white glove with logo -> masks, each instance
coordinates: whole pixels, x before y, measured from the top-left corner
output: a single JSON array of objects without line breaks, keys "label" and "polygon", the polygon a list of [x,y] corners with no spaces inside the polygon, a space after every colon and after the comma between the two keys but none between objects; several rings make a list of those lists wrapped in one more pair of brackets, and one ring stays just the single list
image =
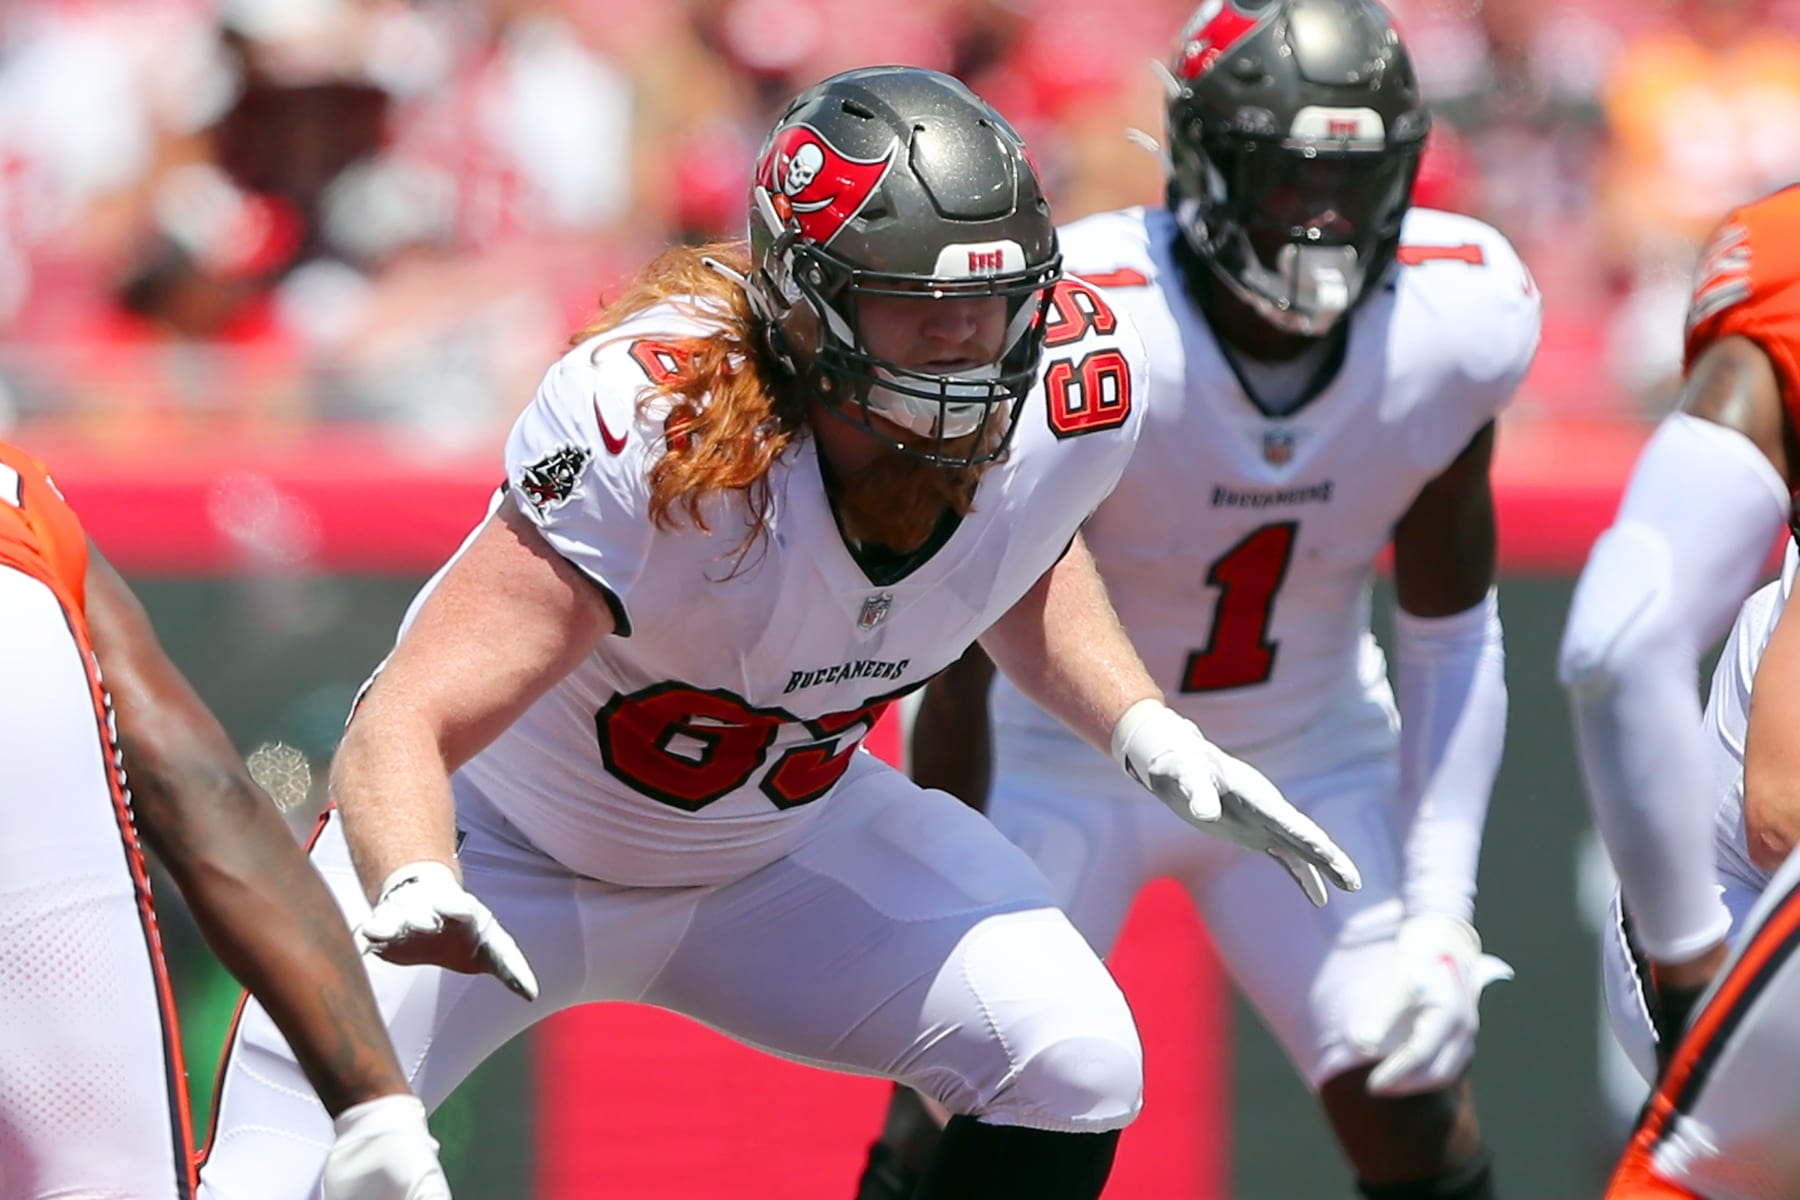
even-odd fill
[{"label": "white glove with logo", "polygon": [[1446,915],[1426,913],[1404,919],[1397,936],[1397,973],[1385,1002],[1352,1037],[1364,1051],[1381,1059],[1367,1081],[1370,1094],[1397,1096],[1444,1089],[1457,1081],[1471,1062],[1479,1024],[1478,1003],[1482,991],[1492,983],[1514,978],[1513,968],[1498,957],[1482,953],[1479,936],[1467,922]]},{"label": "white glove with logo", "polygon": [[1190,824],[1243,847],[1269,854],[1291,874],[1315,907],[1326,904],[1325,878],[1342,890],[1357,891],[1362,883],[1355,865],[1315,823],[1291,805],[1261,772],[1213,746],[1194,724],[1157,699],[1139,700],[1121,717],[1112,734],[1112,755],[1133,778]]},{"label": "white glove with logo", "polygon": [[334,1121],[336,1137],[322,1176],[322,1200],[451,1200],[451,1193],[437,1156],[438,1143],[429,1134],[423,1103],[411,1094],[383,1096],[345,1109]]},{"label": "white glove with logo", "polygon": [[449,865],[436,861],[419,861],[396,870],[387,878],[369,916],[353,931],[359,949],[401,965],[435,965],[466,974],[489,972],[527,1001],[536,999],[539,989],[535,975],[519,946],[482,902],[462,887]]}]

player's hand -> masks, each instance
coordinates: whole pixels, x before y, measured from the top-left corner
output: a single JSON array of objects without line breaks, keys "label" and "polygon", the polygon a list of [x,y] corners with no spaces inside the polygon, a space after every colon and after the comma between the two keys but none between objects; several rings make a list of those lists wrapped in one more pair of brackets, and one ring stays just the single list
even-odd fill
[{"label": "player's hand", "polygon": [[430,1136],[423,1104],[411,1094],[383,1096],[348,1108],[334,1120],[336,1138],[325,1165],[322,1181],[322,1200],[451,1200],[451,1193],[437,1156],[438,1143]]},{"label": "player's hand", "polygon": [[400,965],[434,965],[467,974],[489,972],[527,1001],[536,999],[539,989],[535,975],[519,946],[482,902],[463,888],[450,867],[438,861],[419,861],[396,870],[388,877],[369,916],[353,931],[358,948]]},{"label": "player's hand", "polygon": [[1130,707],[1112,733],[1112,754],[1129,774],[1190,824],[1246,848],[1269,854],[1289,872],[1315,906],[1326,904],[1325,879],[1344,891],[1357,891],[1362,885],[1357,867],[1317,824],[1293,807],[1260,771],[1212,746],[1195,725],[1158,700],[1142,700]]},{"label": "player's hand", "polygon": [[1481,993],[1489,984],[1513,978],[1514,971],[1505,961],[1482,952],[1478,934],[1466,921],[1440,914],[1422,914],[1404,919],[1398,934],[1397,972],[1385,1002],[1354,1035],[1362,1050],[1380,1059],[1368,1079],[1367,1089],[1374,1095],[1397,1096],[1445,1089],[1459,1080],[1472,1059],[1479,1024],[1478,1004]]}]

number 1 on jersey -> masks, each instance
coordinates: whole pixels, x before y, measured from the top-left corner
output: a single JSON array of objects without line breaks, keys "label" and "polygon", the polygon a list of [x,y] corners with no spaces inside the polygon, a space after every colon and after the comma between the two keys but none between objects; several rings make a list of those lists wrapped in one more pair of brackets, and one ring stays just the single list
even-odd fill
[{"label": "number 1 on jersey", "polygon": [[1219,590],[1209,642],[1203,649],[1188,653],[1180,688],[1183,694],[1225,690],[1264,682],[1270,677],[1280,645],[1267,640],[1274,601],[1290,564],[1298,523],[1288,521],[1261,526],[1246,536],[1212,564],[1205,581]]}]

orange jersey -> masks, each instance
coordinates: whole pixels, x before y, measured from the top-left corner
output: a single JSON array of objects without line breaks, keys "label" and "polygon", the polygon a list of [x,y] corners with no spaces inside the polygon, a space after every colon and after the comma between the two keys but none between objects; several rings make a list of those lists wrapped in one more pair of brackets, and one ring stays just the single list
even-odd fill
[{"label": "orange jersey", "polygon": [[1684,360],[1689,368],[1714,341],[1734,335],[1746,337],[1763,349],[1773,365],[1789,417],[1800,424],[1800,185],[1782,190],[1733,211],[1713,233],[1698,269],[1687,318]]},{"label": "orange jersey", "polygon": [[79,520],[51,480],[45,467],[23,450],[0,441],[0,566],[13,568],[46,582],[73,613],[84,613],[88,540]]}]

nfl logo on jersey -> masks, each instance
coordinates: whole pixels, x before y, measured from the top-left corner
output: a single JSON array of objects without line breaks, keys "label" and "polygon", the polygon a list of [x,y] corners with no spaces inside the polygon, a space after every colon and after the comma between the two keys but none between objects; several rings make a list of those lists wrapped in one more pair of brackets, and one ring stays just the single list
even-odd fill
[{"label": "nfl logo on jersey", "polygon": [[892,593],[878,593],[865,598],[858,617],[857,626],[860,632],[870,632],[882,623],[890,612],[893,600]]},{"label": "nfl logo on jersey", "polygon": [[1292,459],[1296,440],[1292,431],[1285,429],[1271,429],[1264,433],[1262,441],[1262,451],[1265,461],[1273,465],[1284,465]]}]

